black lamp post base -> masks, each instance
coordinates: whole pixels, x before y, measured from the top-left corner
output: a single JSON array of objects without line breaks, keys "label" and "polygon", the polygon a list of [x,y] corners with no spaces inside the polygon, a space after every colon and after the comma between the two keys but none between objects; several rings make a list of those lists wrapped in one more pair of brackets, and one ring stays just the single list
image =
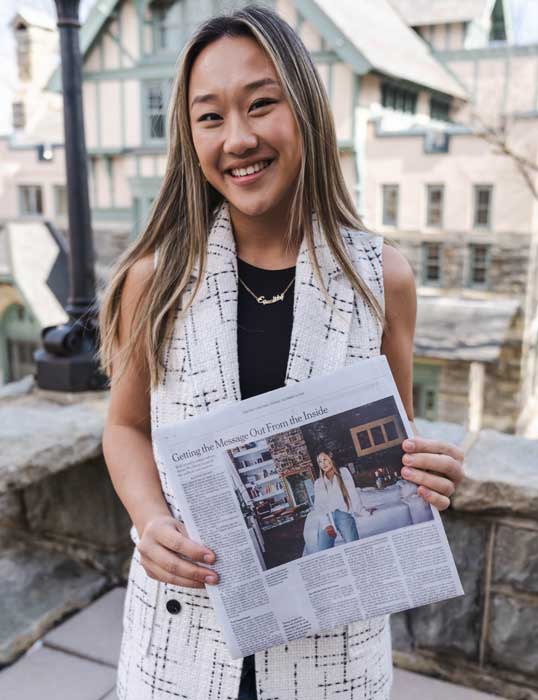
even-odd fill
[{"label": "black lamp post base", "polygon": [[76,392],[92,390],[102,390],[107,388],[108,379],[99,366],[96,351],[98,344],[98,329],[94,318],[89,317],[83,322],[71,319],[64,325],[47,327],[42,330],[42,336],[43,348],[38,350],[33,354],[37,369],[37,384],[40,388],[59,391]]},{"label": "black lamp post base", "polygon": [[44,350],[38,350],[34,356],[37,369],[36,381],[39,387],[43,389],[68,392],[78,392],[96,390],[102,390],[106,388],[108,379],[99,369],[95,360],[93,352],[83,352],[79,354],[67,357],[59,357]]}]

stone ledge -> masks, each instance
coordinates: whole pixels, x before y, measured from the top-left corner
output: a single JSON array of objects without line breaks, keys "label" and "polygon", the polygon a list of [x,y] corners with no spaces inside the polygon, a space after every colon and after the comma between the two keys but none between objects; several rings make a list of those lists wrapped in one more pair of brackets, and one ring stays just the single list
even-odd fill
[{"label": "stone ledge", "polygon": [[13,533],[0,533],[0,666],[12,662],[56,623],[70,613],[86,606],[108,586],[107,578],[91,568],[61,553],[29,542]]},{"label": "stone ledge", "polygon": [[108,402],[108,392],[87,392],[67,403],[49,395],[53,392],[34,390],[27,394],[0,402],[0,494],[9,490],[23,488],[57,472],[99,456],[102,452],[101,442]]},{"label": "stone ledge", "polygon": [[536,517],[538,510],[538,472],[536,468],[538,461],[538,441],[486,429],[479,432],[466,452],[465,463],[466,478],[453,496],[452,503],[455,510],[479,513],[490,513]]}]

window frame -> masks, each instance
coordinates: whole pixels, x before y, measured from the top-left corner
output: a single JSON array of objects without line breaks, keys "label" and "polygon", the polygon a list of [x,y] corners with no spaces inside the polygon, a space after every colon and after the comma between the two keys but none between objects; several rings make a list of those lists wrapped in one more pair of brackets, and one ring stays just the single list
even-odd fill
[{"label": "window frame", "polygon": [[[61,217],[68,217],[68,205],[67,186],[64,184],[54,184],[53,187],[54,203],[54,207],[55,215]],[[61,211],[59,206],[60,198],[60,192],[63,190],[65,193],[65,211]]]},{"label": "window frame", "polygon": [[[44,215],[44,193],[42,185],[34,184],[18,184],[18,193],[19,215],[26,217],[39,217]],[[39,199],[40,210],[32,211],[26,209],[23,205],[25,201],[25,191],[33,192],[32,198],[34,205]],[[39,193],[37,198],[35,193]]]},{"label": "window frame", "polygon": [[[492,213],[493,191],[493,184],[474,184],[473,189],[473,228],[488,230],[491,230],[492,226]],[[487,223],[481,223],[478,221],[479,205],[479,194],[480,190],[489,192],[489,198],[487,210]]]},{"label": "window frame", "polygon": [[[383,108],[410,114],[416,114],[418,98],[418,91],[399,85],[390,81],[383,81],[381,84],[381,104]],[[393,97],[389,100],[388,98],[389,94]],[[410,108],[406,109],[408,105]],[[392,104],[387,103],[392,102]]]},{"label": "window frame", "polygon": [[[382,184],[381,189],[382,205],[381,214],[382,212],[381,221],[382,225],[393,228],[397,228],[399,219],[399,205],[400,201],[399,184],[395,183],[391,183],[389,184]],[[386,220],[386,206],[387,202],[386,197],[388,194],[389,190],[395,191],[396,194],[395,217],[393,222]]]},{"label": "window frame", "polygon": [[[487,243],[479,243],[473,242],[468,244],[468,262],[467,283],[467,287],[478,289],[488,289],[490,285],[491,248],[491,245]],[[485,271],[483,283],[473,280],[473,274],[476,268],[476,262],[475,257],[477,248],[484,248],[486,253],[483,267]]]},{"label": "window frame", "polygon": [[[444,246],[441,241],[423,241],[421,244],[421,282],[423,286],[438,287],[442,286],[443,282],[443,262]],[[427,275],[428,268],[431,264],[428,260],[428,254],[431,246],[437,246],[439,251],[438,256],[438,265],[439,275],[437,279],[429,279]]]},{"label": "window frame", "polygon": [[[444,222],[445,194],[445,185],[441,183],[435,184],[426,184],[426,226],[429,228],[439,229],[443,228]],[[440,190],[441,194],[439,208],[439,223],[432,223],[431,211],[432,211],[430,194],[436,190]]]},{"label": "window frame", "polygon": [[[167,129],[167,125],[166,120],[171,92],[172,78],[150,78],[142,81],[142,88],[141,92],[142,96],[143,132],[143,140],[145,145],[162,145],[166,143]],[[152,87],[158,84],[162,93],[162,106],[163,136],[151,136],[151,112],[149,106],[149,92]]]}]

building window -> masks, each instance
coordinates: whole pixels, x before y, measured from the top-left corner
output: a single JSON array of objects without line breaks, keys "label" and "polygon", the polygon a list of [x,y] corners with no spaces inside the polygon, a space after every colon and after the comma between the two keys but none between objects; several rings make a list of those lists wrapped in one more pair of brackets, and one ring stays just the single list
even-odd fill
[{"label": "building window", "polygon": [[34,342],[13,339],[7,338],[7,344],[8,366],[9,381],[16,381],[29,374],[34,375],[36,370],[35,363],[33,357],[35,351],[39,349],[39,345]]},{"label": "building window", "polygon": [[427,226],[436,227],[441,227],[443,220],[443,211],[444,189],[444,185],[427,185],[427,215],[426,220]]},{"label": "building window", "polygon": [[431,119],[439,120],[448,122],[450,119],[449,113],[450,111],[450,102],[446,100],[431,96],[430,99],[430,115]]},{"label": "building window", "polygon": [[438,285],[441,283],[442,269],[442,244],[434,242],[426,242],[422,244],[422,283],[425,285]]},{"label": "building window", "polygon": [[67,190],[65,185],[55,185],[54,190],[55,212],[57,216],[67,216]]},{"label": "building window", "polygon": [[411,113],[416,113],[417,92],[389,83],[383,83],[381,87],[382,99],[382,105],[385,107],[400,111]]},{"label": "building window", "polygon": [[492,190],[492,186],[486,185],[476,185],[474,188],[474,226],[479,227],[490,228],[491,224],[491,212]]},{"label": "building window", "polygon": [[490,261],[490,246],[485,244],[469,244],[469,285],[485,287],[488,285],[488,273]]},{"label": "building window", "polygon": [[413,402],[414,416],[433,421],[438,420],[438,405],[440,366],[418,363],[414,363],[413,378]]},{"label": "building window", "polygon": [[397,185],[383,185],[382,190],[382,202],[383,210],[382,223],[386,226],[397,226],[398,218],[399,186]]},{"label": "building window", "polygon": [[146,97],[148,124],[148,135],[150,139],[163,139],[165,135],[164,89],[161,81],[154,81],[146,85]]},{"label": "building window", "polygon": [[23,185],[19,187],[19,206],[20,214],[24,216],[33,215],[43,215],[43,199],[41,186],[35,185]]},{"label": "building window", "polygon": [[161,141],[165,138],[166,132],[166,110],[170,94],[171,80],[153,80],[145,83],[145,101],[146,123],[146,136],[148,141]]},{"label": "building window", "polygon": [[490,41],[507,41],[506,32],[502,0],[496,0],[491,17]]},{"label": "building window", "polygon": [[154,0],[152,4],[153,46],[155,53],[164,52],[179,52],[183,46],[186,36],[186,18],[184,17],[185,11],[185,3],[181,0]]},{"label": "building window", "polygon": [[24,129],[26,122],[26,117],[25,106],[24,102],[12,102],[12,124],[14,129]]}]

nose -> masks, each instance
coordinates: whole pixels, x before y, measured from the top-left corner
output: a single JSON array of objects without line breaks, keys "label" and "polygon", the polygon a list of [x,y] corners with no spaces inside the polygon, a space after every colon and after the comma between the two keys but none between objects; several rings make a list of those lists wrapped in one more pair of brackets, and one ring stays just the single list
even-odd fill
[{"label": "nose", "polygon": [[228,154],[239,155],[256,148],[258,144],[258,140],[257,136],[252,129],[248,121],[240,116],[230,116],[227,126],[227,130],[223,147],[224,152]]}]

